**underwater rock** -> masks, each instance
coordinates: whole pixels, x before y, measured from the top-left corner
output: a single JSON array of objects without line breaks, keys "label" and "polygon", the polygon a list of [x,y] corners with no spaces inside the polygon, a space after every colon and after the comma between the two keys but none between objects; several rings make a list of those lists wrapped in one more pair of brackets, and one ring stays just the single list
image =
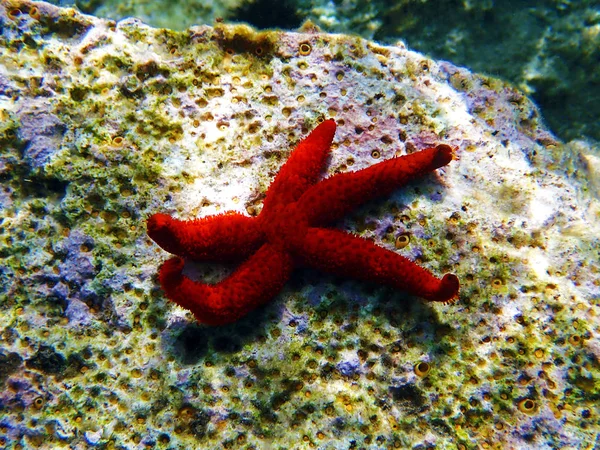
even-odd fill
[{"label": "underwater rock", "polygon": [[[136,20],[108,21],[38,2],[6,0],[0,2],[0,72],[4,89],[0,95],[2,207],[0,211],[0,352],[11,370],[4,370],[0,447],[134,447],[142,445],[189,448],[289,446],[291,441],[324,448],[341,444],[371,447],[581,447],[597,435],[599,299],[597,237],[600,233],[595,151],[591,143],[564,144],[545,128],[535,105],[520,91],[502,81],[423,56],[401,45],[383,46],[354,36],[326,34],[309,28],[301,32],[258,31],[241,25],[200,26],[181,32],[152,28]],[[338,226],[416,261],[437,275],[452,271],[461,279],[460,297],[455,305],[428,305],[400,291],[300,269],[273,302],[231,326],[214,329],[197,325],[189,314],[166,300],[154,276],[167,255],[147,238],[145,220],[157,211],[187,220],[230,210],[253,216],[260,211],[265,191],[297,142],[327,117],[338,123],[326,176],[368,167],[380,161],[442,143],[456,147],[453,164],[349,214]],[[235,267],[190,264],[189,272],[214,280]],[[22,116],[40,103],[44,112]]]},{"label": "underwater rock", "polygon": [[348,355],[345,357],[349,359],[343,359],[337,364],[337,368],[340,373],[344,376],[348,377],[352,376],[358,372],[360,368],[360,362],[358,356],[355,354],[351,355]]},{"label": "underwater rock", "polygon": [[22,358],[16,352],[12,352],[7,354],[0,353],[0,382],[4,383],[8,376],[15,372],[18,368],[22,362]]},{"label": "underwater rock", "polygon": [[93,318],[90,313],[90,308],[86,304],[75,298],[74,298],[69,301],[69,303],[65,312],[65,316],[69,319],[69,323],[75,325],[89,325]]},{"label": "underwater rock", "polygon": [[59,147],[66,129],[65,125],[55,116],[48,112],[45,107],[34,103],[27,109],[19,111],[20,124],[19,131],[19,137],[25,142],[24,155],[24,160],[34,168],[38,169],[48,162],[51,156],[58,152]]},{"label": "underwater rock", "polygon": [[99,444],[101,440],[102,436],[102,430],[98,430],[96,431],[86,431],[84,437],[85,435],[85,439],[88,444],[94,446]]},{"label": "underwater rock", "polygon": [[96,270],[92,261],[81,248],[85,246],[91,245],[92,240],[83,235],[81,232],[78,231],[70,234],[70,236],[58,244],[56,249],[57,253],[61,255],[61,264],[59,264],[61,279],[73,285],[81,286],[94,277]]},{"label": "underwater rock", "polygon": [[51,375],[61,374],[67,368],[67,360],[63,355],[55,351],[55,349],[50,346],[45,345],[41,345],[38,350],[26,363],[27,367],[29,367]]},{"label": "underwater rock", "polygon": [[304,20],[326,32],[355,34],[386,44],[392,44],[401,38],[410,47],[438,59],[451,61],[477,72],[488,73],[511,82],[534,97],[553,131],[565,140],[588,138],[600,141],[600,86],[597,67],[600,54],[600,16],[596,0],[529,2],[495,2],[488,0],[473,0],[458,2],[426,0],[400,0],[393,2],[385,0],[356,1],[302,0],[218,0],[207,3],[199,0],[130,0],[126,3],[119,0],[52,0],[64,6],[75,4],[85,12],[117,20],[135,16],[154,26],[182,30],[192,25],[211,24],[223,19],[235,23],[244,22],[260,29],[295,29]]}]

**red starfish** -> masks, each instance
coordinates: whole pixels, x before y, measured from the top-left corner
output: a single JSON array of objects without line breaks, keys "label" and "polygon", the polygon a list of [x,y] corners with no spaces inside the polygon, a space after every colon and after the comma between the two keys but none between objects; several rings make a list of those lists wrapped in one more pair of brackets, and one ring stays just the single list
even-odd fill
[{"label": "red starfish", "polygon": [[[409,260],[368,240],[336,229],[324,228],[360,204],[372,198],[388,194],[413,179],[448,164],[453,158],[453,148],[444,144],[411,154],[386,160],[363,170],[335,175],[317,183],[318,178],[328,156],[336,128],[335,121],[330,119],[323,122],[301,142],[281,169],[268,190],[261,213],[254,218],[231,212],[188,221],[181,221],[164,214],[155,214],[148,219],[148,235],[163,249],[178,256],[165,262],[159,270],[159,281],[169,299],[192,312],[198,321],[213,325],[221,325],[235,321],[257,307],[266,303],[283,288],[295,265],[314,267],[330,273],[391,286],[432,301],[449,302],[458,295],[459,280],[454,274],[446,274],[441,280]],[[219,283],[212,285],[194,281],[183,275],[184,258],[205,261],[244,261],[234,273]]]}]

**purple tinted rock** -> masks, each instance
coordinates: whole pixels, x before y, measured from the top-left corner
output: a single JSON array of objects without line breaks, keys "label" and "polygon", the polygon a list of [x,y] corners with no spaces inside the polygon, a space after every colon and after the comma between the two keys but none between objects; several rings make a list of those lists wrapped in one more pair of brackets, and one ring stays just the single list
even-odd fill
[{"label": "purple tinted rock", "polygon": [[60,266],[61,274],[62,279],[80,286],[84,284],[87,280],[92,279],[96,273],[96,269],[91,260],[91,257],[86,253],[82,252],[81,247],[84,245],[90,248],[93,244],[93,239],[85,235],[79,231],[73,231],[69,237],[60,242],[57,246],[57,251],[64,254],[63,261]]},{"label": "purple tinted rock", "polygon": [[71,299],[65,312],[70,324],[85,325],[89,325],[92,319],[89,307],[84,303],[77,299]]},{"label": "purple tinted rock", "polygon": [[[0,209],[5,209],[11,206],[12,206],[13,202],[12,198],[9,192],[4,191],[6,190],[1,190],[0,193]],[[0,162],[0,174],[1,174],[5,171],[3,170],[5,166],[1,160]]]},{"label": "purple tinted rock", "polygon": [[64,239],[57,244],[57,251],[64,253],[68,255],[77,254],[81,254],[81,246],[84,245],[88,247],[93,247],[94,241],[91,237],[86,235],[82,232],[78,230],[73,230],[68,237]]},{"label": "purple tinted rock", "polygon": [[87,285],[85,285],[80,289],[79,294],[79,298],[89,304],[100,305],[103,303],[103,299],[98,295],[98,293]]},{"label": "purple tinted rock", "polygon": [[24,158],[29,165],[34,168],[38,168],[46,164],[50,159],[53,154],[57,152],[60,146],[66,127],[57,117],[37,106],[29,110],[22,111],[20,115],[21,126],[19,129],[19,136],[26,144],[24,151]]},{"label": "purple tinted rock", "polygon": [[357,355],[349,355],[346,359],[337,364],[337,368],[340,373],[344,376],[351,376],[357,373],[360,367],[360,362]]},{"label": "purple tinted rock", "polygon": [[289,321],[288,323],[293,325],[296,329],[296,333],[305,333],[308,327],[308,320],[306,316],[293,315]]},{"label": "purple tinted rock", "polygon": [[61,273],[64,280],[81,285],[87,280],[93,278],[95,273],[95,269],[90,260],[84,256],[78,256],[74,257],[70,257],[60,265]]},{"label": "purple tinted rock", "polygon": [[65,300],[69,294],[69,290],[68,286],[61,282],[60,282],[53,287],[51,291],[52,295],[60,300]]},{"label": "purple tinted rock", "polygon": [[439,202],[443,200],[443,195],[439,192],[434,192],[434,193],[430,195],[430,199],[435,202]]},{"label": "purple tinted rock", "polygon": [[130,276],[123,270],[119,270],[114,273],[110,277],[103,280],[102,284],[107,287],[113,290],[121,291],[124,285],[131,282]]},{"label": "purple tinted rock", "polygon": [[307,303],[312,307],[319,305],[325,298],[326,300],[326,295],[329,291],[327,287],[323,284],[317,284],[316,286],[311,288],[308,293],[308,299]]}]

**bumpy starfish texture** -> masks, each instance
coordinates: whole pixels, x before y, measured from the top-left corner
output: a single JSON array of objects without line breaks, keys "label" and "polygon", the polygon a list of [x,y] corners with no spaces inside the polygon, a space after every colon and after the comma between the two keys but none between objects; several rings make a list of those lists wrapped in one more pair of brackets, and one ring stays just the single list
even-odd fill
[{"label": "bumpy starfish texture", "polygon": [[[232,212],[186,221],[178,220],[164,214],[155,214],[149,218],[147,226],[149,236],[163,249],[177,256],[165,262],[159,270],[159,281],[168,298],[193,313],[199,322],[216,326],[234,322],[252,310],[270,301],[281,290],[295,266],[310,266],[333,274],[391,286],[431,301],[450,302],[458,296],[459,279],[451,273],[440,279],[402,256],[355,235],[326,227],[360,204],[370,199],[388,194],[409,181],[448,164],[453,158],[453,148],[443,144],[411,154],[390,159],[359,171],[339,174],[317,182],[330,150],[336,127],[335,121],[330,119],[323,122],[300,143],[280,170],[267,192],[262,211],[256,218]],[[244,261],[234,273],[217,284],[211,285],[191,280],[183,274],[184,259],[221,262]]]}]

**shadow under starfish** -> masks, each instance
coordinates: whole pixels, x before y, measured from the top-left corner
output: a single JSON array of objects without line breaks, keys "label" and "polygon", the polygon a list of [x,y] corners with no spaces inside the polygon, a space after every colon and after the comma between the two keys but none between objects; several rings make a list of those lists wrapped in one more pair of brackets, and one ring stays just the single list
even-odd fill
[{"label": "shadow under starfish", "polygon": [[[296,266],[309,266],[334,274],[390,286],[411,293],[429,301],[450,302],[458,296],[459,282],[455,274],[447,274],[441,279],[397,253],[378,246],[370,241],[343,231],[326,227],[362,203],[387,194],[410,181],[453,161],[453,148],[444,143],[409,155],[393,158],[355,172],[338,174],[318,182],[329,152],[336,128],[335,120],[329,119],[320,124],[297,146],[268,189],[261,213],[255,218],[232,212],[182,222],[164,214],[154,214],[148,220],[147,233],[161,248],[177,256],[166,261],[159,270],[159,281],[168,298],[193,313],[199,322],[214,325],[221,325],[233,322],[259,306],[267,303],[279,292]],[[194,281],[183,275],[184,259],[199,261],[229,262],[244,261],[229,277],[214,285]]]}]

